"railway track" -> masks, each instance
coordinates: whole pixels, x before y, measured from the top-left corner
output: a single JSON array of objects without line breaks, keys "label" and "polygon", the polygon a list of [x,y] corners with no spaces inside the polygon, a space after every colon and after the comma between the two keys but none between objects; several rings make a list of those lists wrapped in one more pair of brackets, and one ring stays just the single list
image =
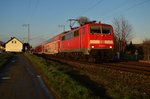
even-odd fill
[{"label": "railway track", "polygon": [[104,63],[104,65],[108,68],[119,70],[128,72],[137,73],[141,74],[150,75],[150,66],[146,66],[143,64],[144,65],[140,65],[132,64],[133,65],[126,63],[118,63],[114,64],[110,63],[112,64]]},{"label": "railway track", "polygon": [[150,75],[150,64],[140,63],[136,62],[132,63],[134,62],[130,62],[124,63],[126,62],[114,63],[104,63],[98,64],[83,62],[71,60],[67,60],[58,58],[51,57],[50,59],[64,63],[68,64],[73,67],[86,70],[87,71],[94,72],[92,73],[97,73],[101,68],[110,69],[121,71],[129,72],[134,73],[146,75]]}]

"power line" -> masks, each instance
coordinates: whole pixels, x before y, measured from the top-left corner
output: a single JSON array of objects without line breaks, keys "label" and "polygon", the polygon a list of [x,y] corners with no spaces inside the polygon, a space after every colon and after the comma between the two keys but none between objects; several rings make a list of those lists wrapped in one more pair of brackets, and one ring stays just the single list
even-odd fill
[{"label": "power line", "polygon": [[[79,13],[84,14],[95,8],[97,6],[101,4],[104,0],[98,0],[98,1],[94,3],[94,4],[90,6],[88,4],[88,8],[83,11],[78,10],[81,11],[76,14],[79,14],[81,14]],[[93,1],[92,0],[92,2],[93,2]],[[91,3],[90,2],[90,4],[91,4]]]},{"label": "power line", "polygon": [[85,13],[93,9],[97,6],[101,4],[104,0],[100,0],[97,2],[92,6],[86,9],[88,10],[84,11],[84,13]]},{"label": "power line", "polygon": [[118,13],[122,11],[122,12],[126,12],[134,8],[142,5],[150,1],[150,0],[147,0],[140,2],[133,5],[132,6],[120,11],[115,13],[114,15],[114,13],[111,15],[102,19],[102,20],[112,17],[112,16],[117,14]]},{"label": "power line", "polygon": [[[106,16],[107,16],[107,15],[112,13],[117,10],[127,5],[128,5],[128,1],[126,0],[120,4],[119,5],[114,7],[115,8],[110,8],[112,9],[108,11],[104,11],[107,13],[104,13],[101,15]],[[129,3],[130,3],[130,2],[129,1]],[[108,14],[108,12],[109,12],[109,13]]]},{"label": "power line", "polygon": [[145,1],[138,3],[134,5],[129,8],[125,9],[127,10],[125,11],[130,10],[136,7],[144,4],[150,1],[150,0],[145,0]]}]

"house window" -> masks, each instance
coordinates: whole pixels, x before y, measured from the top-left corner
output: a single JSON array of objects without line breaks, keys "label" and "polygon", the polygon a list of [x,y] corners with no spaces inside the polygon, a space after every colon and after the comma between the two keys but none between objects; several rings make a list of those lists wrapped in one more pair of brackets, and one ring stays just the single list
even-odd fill
[{"label": "house window", "polygon": [[12,43],[18,43],[16,41],[12,41]]}]

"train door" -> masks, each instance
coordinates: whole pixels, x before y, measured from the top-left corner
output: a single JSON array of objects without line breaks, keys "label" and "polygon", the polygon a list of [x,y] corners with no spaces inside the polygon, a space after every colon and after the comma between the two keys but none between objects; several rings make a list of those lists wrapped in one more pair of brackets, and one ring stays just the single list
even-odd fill
[{"label": "train door", "polygon": [[85,33],[85,29],[84,31],[85,28],[84,27],[80,29],[80,49],[83,50],[81,49],[85,48],[85,35],[84,37]]},{"label": "train door", "polygon": [[86,53],[87,43],[87,39],[86,26],[85,26],[81,28],[80,33],[80,48],[83,53]]},{"label": "train door", "polygon": [[79,42],[80,49],[81,51],[82,45],[82,30],[83,32],[82,27],[79,32],[79,34],[80,38],[79,36],[80,44]]}]

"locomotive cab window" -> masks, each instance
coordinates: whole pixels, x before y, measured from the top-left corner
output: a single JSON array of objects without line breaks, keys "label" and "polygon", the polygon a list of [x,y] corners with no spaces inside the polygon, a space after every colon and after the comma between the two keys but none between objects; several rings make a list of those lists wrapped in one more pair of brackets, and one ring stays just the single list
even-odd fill
[{"label": "locomotive cab window", "polygon": [[79,30],[78,30],[74,32],[74,37],[79,36]]},{"label": "locomotive cab window", "polygon": [[111,28],[108,26],[103,26],[102,29],[102,33],[105,34],[111,34]]},{"label": "locomotive cab window", "polygon": [[91,26],[90,29],[90,33],[94,34],[93,33],[107,34],[111,34],[111,28],[108,26]]}]

